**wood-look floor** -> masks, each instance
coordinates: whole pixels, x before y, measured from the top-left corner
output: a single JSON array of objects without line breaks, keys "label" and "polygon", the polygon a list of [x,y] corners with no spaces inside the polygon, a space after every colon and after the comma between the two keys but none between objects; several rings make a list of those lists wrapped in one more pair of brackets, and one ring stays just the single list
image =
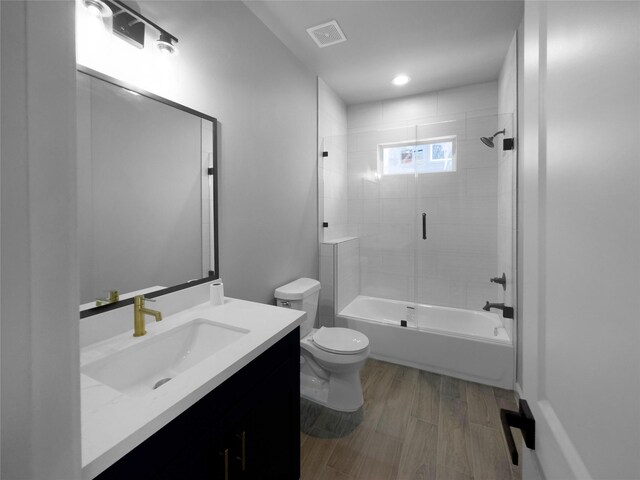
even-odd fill
[{"label": "wood-look floor", "polygon": [[[369,358],[361,373],[365,400],[363,422],[354,430],[343,438],[333,439],[301,433],[301,480],[394,480],[433,479],[520,480],[519,467],[512,466],[501,428],[499,413],[500,408],[518,409],[513,392],[379,361]],[[516,442],[520,450],[521,437],[516,435]]]}]

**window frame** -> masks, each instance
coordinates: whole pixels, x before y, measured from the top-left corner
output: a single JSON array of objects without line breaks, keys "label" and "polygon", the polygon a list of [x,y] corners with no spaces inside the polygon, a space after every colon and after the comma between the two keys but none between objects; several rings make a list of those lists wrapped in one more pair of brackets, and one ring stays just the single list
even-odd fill
[{"label": "window frame", "polygon": [[[426,175],[446,173],[454,173],[458,171],[457,158],[457,135],[448,135],[446,136],[435,137],[417,140],[396,142],[384,143],[378,144],[377,149],[377,174],[381,179],[383,176],[414,175]],[[432,145],[440,143],[444,143],[450,141],[452,145],[452,151],[451,170],[429,171],[418,172],[415,163],[413,170],[409,172],[388,173],[384,173],[384,150],[388,148],[395,148],[407,146]]]}]

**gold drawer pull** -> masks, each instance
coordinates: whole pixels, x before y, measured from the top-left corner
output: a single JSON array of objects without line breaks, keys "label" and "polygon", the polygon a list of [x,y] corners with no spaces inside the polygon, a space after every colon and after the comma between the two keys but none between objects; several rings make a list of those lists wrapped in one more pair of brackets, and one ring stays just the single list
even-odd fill
[{"label": "gold drawer pull", "polygon": [[238,434],[235,436],[241,440],[241,457],[236,457],[237,459],[241,461],[241,468],[243,472],[246,470],[246,432],[244,431],[240,434]]},{"label": "gold drawer pull", "polygon": [[219,454],[224,456],[224,480],[229,480],[229,449],[225,447],[224,452],[219,452],[221,453]]}]

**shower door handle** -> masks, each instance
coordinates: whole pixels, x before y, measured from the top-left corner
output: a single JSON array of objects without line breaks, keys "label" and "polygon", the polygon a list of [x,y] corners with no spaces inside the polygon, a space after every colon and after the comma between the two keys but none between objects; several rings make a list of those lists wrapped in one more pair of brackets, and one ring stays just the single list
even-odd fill
[{"label": "shower door handle", "polygon": [[422,213],[422,238],[425,239],[427,238],[426,231],[426,213]]}]

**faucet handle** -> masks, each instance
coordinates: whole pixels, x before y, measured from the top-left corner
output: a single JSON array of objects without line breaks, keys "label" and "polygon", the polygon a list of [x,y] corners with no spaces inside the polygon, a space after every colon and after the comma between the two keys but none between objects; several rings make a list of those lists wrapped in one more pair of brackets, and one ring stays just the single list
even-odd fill
[{"label": "faucet handle", "polygon": [[505,290],[506,292],[506,273],[505,275],[504,271],[501,277],[496,277],[490,278],[490,282],[492,283],[496,283],[502,285],[504,291]]}]

